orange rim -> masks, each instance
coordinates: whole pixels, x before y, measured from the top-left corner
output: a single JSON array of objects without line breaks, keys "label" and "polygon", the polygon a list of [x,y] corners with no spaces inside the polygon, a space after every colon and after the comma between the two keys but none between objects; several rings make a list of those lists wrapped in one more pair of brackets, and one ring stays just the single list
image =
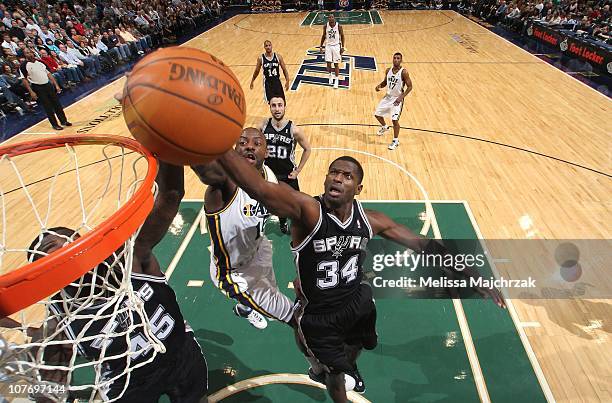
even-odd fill
[{"label": "orange rim", "polygon": [[94,229],[70,244],[36,261],[4,275],[0,276],[0,318],[19,311],[51,295],[83,275],[109,256],[123,244],[143,223],[153,207],[154,199],[152,188],[157,172],[157,161],[153,155],[139,143],[126,137],[106,135],[94,136],[63,136],[26,142],[0,147],[0,159],[3,155],[14,156],[71,145],[118,145],[141,154],[147,159],[148,169],[145,178],[130,200]]}]

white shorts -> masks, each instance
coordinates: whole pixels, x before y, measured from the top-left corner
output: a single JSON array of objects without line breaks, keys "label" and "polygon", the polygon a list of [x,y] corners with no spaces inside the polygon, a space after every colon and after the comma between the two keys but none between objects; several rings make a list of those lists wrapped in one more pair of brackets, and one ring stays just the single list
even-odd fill
[{"label": "white shorts", "polygon": [[210,267],[211,278],[215,286],[219,288],[229,297],[244,305],[248,306],[266,316],[285,322],[289,322],[293,316],[294,303],[278,289],[272,264],[272,248],[269,240],[265,237],[260,243],[253,259],[239,268],[233,268],[228,272],[215,264],[213,256]]},{"label": "white shorts", "polygon": [[390,115],[392,120],[398,121],[401,114],[403,106],[403,101],[398,105],[394,105],[394,103],[397,98],[398,97],[386,95],[379,103],[377,107],[375,112],[375,116],[385,116]]},{"label": "white shorts", "polygon": [[338,45],[326,45],[325,50],[325,61],[329,63],[340,63],[342,59],[341,51],[341,47],[339,43]]}]

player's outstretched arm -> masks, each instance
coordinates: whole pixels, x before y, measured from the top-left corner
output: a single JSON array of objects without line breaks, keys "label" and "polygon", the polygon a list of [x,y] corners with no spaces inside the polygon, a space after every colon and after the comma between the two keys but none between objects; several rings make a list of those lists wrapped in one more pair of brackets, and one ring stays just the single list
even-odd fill
[{"label": "player's outstretched arm", "polygon": [[180,202],[184,195],[184,170],[183,166],[175,166],[159,160],[159,170],[156,178],[156,182],[158,186],[158,192],[153,209],[145,221],[135,242],[134,253],[139,265],[135,264],[133,268],[133,272],[143,272],[147,274],[158,275],[162,274],[159,265],[152,252],[153,247],[159,243],[165,234],[177,213],[179,208]]},{"label": "player's outstretched arm", "polygon": [[[406,227],[396,222],[384,214],[374,210],[366,210],[367,216],[372,228],[374,235],[379,235],[385,238],[407,247],[414,251],[419,252],[447,255],[449,252],[442,243],[436,240],[426,238],[416,234]],[[489,288],[475,287],[476,291],[484,297],[490,297],[496,305],[502,308],[506,307],[504,300],[499,290],[495,288]],[[481,275],[474,267],[469,267],[459,273],[469,277],[479,278]]]},{"label": "player's outstretched arm", "polygon": [[317,201],[308,195],[297,191],[293,189],[284,183],[275,183],[265,180],[258,171],[236,152],[233,148],[221,156],[218,160],[221,165],[234,183],[252,197],[262,203],[271,212],[276,215],[300,221],[308,228],[314,228],[318,219],[319,213],[319,205]]},{"label": "player's outstretched arm", "polygon": [[339,31],[341,43],[341,53],[345,50],[346,46],[344,32],[343,33],[343,28],[339,23],[338,25]]}]

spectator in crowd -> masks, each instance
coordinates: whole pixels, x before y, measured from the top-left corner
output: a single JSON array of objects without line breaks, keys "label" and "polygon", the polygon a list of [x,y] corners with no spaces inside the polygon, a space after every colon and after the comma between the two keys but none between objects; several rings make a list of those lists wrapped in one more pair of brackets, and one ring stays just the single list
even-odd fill
[{"label": "spectator in crowd", "polygon": [[34,54],[30,51],[26,49],[25,54],[26,62],[25,60],[21,66],[20,70],[24,78],[22,83],[28,90],[32,99],[40,102],[43,107],[52,126],[56,130],[63,130],[59,123],[64,126],[73,126],[67,119],[62,106],[57,95],[61,90],[59,85],[43,63],[35,59]]},{"label": "spectator in crowd", "polygon": [[[0,0],[0,34],[2,38],[0,61],[3,69],[19,71],[20,65],[31,52],[35,62],[45,67],[50,75],[49,85],[69,89],[85,79],[112,70],[120,63],[126,63],[159,46],[177,41],[178,37],[213,20],[221,15],[221,3],[215,0],[12,0]],[[0,83],[3,92],[8,94],[5,98],[12,104],[19,104],[11,94],[19,96],[4,78]],[[23,89],[22,101],[28,97],[29,91],[20,83],[16,88]],[[52,103],[48,93],[43,91],[47,106]],[[33,67],[33,62],[27,61]]]}]

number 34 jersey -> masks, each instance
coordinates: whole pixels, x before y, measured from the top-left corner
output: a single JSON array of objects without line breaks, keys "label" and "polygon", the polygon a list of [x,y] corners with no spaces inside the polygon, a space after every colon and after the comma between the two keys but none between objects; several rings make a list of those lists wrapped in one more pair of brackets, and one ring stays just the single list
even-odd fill
[{"label": "number 34 jersey", "polygon": [[330,212],[327,211],[320,196],[314,198],[320,203],[320,216],[317,224],[311,233],[305,238],[301,244],[292,249],[298,275],[298,295],[304,300],[306,313],[322,313],[334,311],[343,306],[359,288],[363,275],[363,264],[365,259],[367,243],[373,236],[370,224],[361,203],[357,200],[353,200],[351,213],[346,222],[342,222]]}]

